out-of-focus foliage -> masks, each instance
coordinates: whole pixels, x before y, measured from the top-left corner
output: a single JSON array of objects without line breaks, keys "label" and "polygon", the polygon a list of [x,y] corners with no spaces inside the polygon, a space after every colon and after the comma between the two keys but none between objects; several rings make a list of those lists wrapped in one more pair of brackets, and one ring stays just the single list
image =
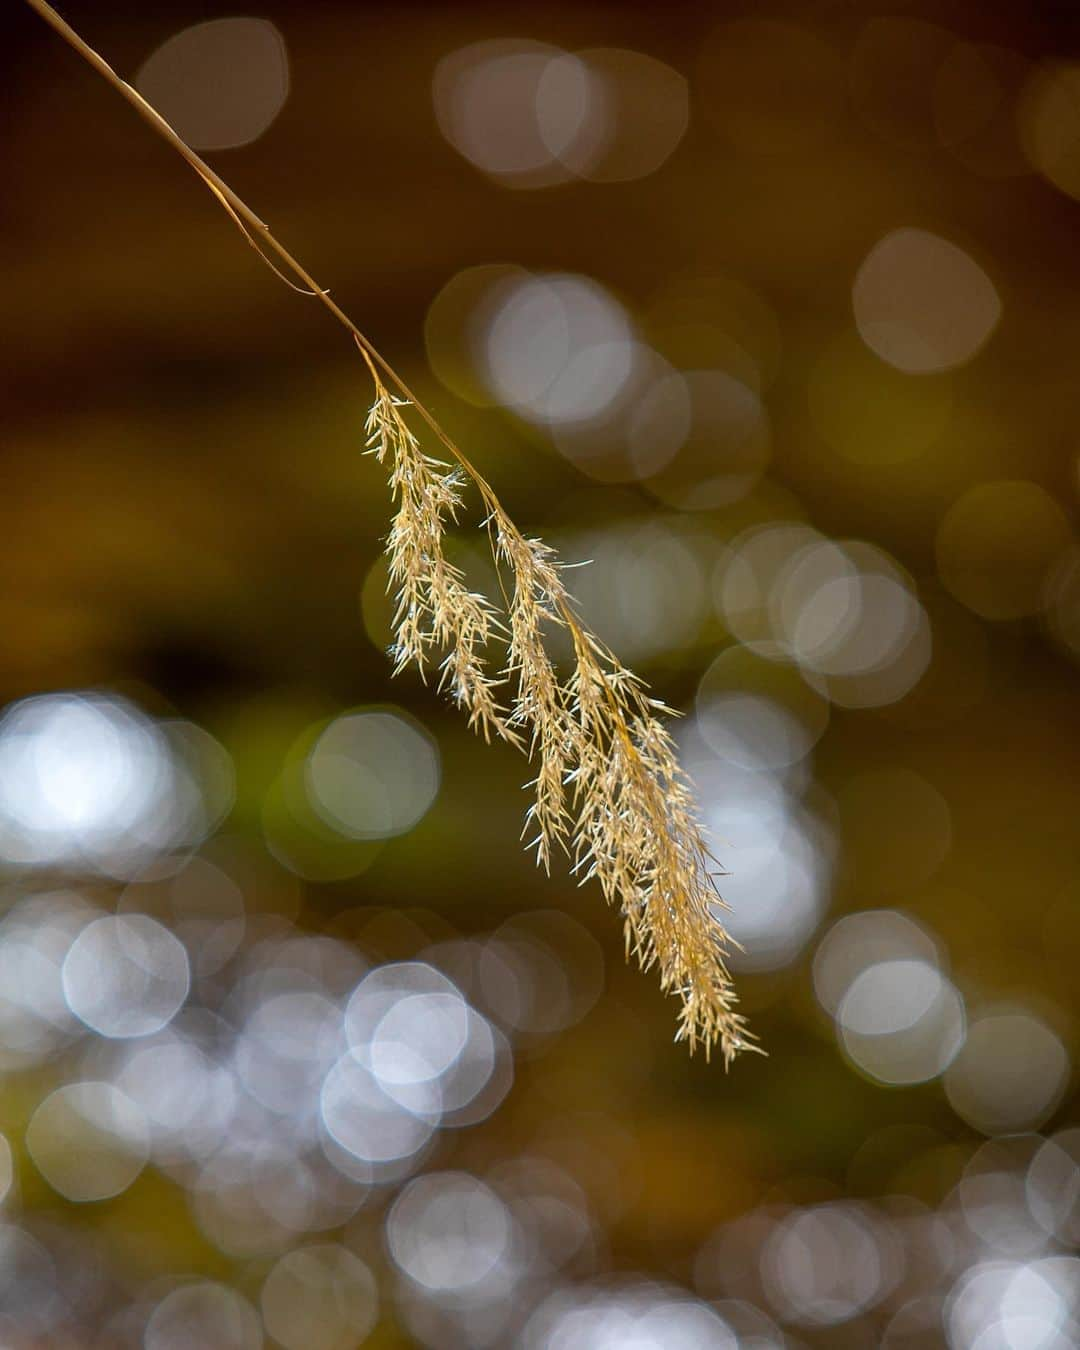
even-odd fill
[{"label": "out-of-focus foliage", "polygon": [[[366,373],[324,314],[273,281],[183,166],[27,11],[6,14],[5,410],[0,768],[0,1339],[14,1347],[618,1347],[1061,1347],[1080,1340],[1080,1144],[1075,1105],[1080,906],[1075,820],[1080,748],[1080,434],[1075,391],[1080,352],[1080,31],[1060,6],[806,10],[615,7],[273,5],[246,18],[170,2],[149,7],[72,4],[64,12],[211,159],[405,372],[527,528],[587,565],[566,575],[590,625],[684,714],[677,736],[724,879],[743,1005],[770,1054],[724,1073],[670,1044],[671,1006],[622,960],[617,919],[557,861],[548,880],[519,852],[523,767],[511,750],[477,744],[428,687],[389,675],[385,484],[363,449]],[[481,589],[494,585],[480,537],[463,530],[452,558]]]}]

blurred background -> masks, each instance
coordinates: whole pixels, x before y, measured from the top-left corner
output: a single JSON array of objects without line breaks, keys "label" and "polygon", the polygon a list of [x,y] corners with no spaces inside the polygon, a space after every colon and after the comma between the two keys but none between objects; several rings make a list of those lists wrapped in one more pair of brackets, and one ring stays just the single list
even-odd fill
[{"label": "blurred background", "polygon": [[[620,920],[558,867],[549,881],[519,848],[526,766],[506,747],[485,748],[412,674],[389,678],[385,475],[361,453],[370,382],[349,341],[323,311],[270,276],[187,167],[24,6],[5,9],[4,392],[0,729],[0,1338],[7,1347],[338,1350],[408,1346],[589,1350],[871,1346],[1059,1350],[1080,1343],[1080,1127],[1075,1108],[1080,921],[1076,805],[1080,760],[1080,406],[1080,30],[1066,7],[956,4],[682,5],[567,5],[266,3],[244,18],[215,3],[68,0],[63,12],[255,208],[399,368],[494,484],[519,524],[561,547],[586,618],[684,716],[678,734],[725,877],[740,996],[769,1057],[744,1056],[729,1073],[671,1043],[676,1007],[622,960]],[[469,521],[454,538],[459,560],[482,571],[484,538]]]}]

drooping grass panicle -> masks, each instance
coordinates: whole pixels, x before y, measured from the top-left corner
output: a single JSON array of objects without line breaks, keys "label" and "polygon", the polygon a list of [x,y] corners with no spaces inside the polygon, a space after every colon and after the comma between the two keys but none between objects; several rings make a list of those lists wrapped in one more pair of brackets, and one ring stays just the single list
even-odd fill
[{"label": "drooping grass panicle", "polygon": [[376,396],[366,423],[368,451],[388,467],[391,491],[397,505],[387,542],[391,584],[396,588],[394,659],[396,672],[413,664],[424,674],[434,653],[439,655],[439,687],[447,690],[467,715],[470,725],[489,741],[493,732],[516,746],[522,742],[494,695],[500,681],[487,670],[486,648],[499,621],[488,598],[468,588],[462,571],[447,560],[443,546],[446,521],[457,520],[465,471],[425,454],[402,416],[403,401],[391,395],[376,375]]},{"label": "drooping grass panicle", "polygon": [[[560,563],[551,547],[518,531],[486,481],[462,455],[454,465],[426,456],[405,419],[409,402],[391,394],[369,359],[376,394],[367,422],[368,449],[385,465],[397,509],[387,541],[391,585],[395,591],[395,668],[415,665],[422,673],[435,658],[473,726],[487,736],[493,731],[528,753],[536,768],[524,832],[545,869],[560,846],[569,854],[580,881],[596,880],[608,902],[623,912],[627,951],[645,968],[657,965],[662,988],[681,999],[678,1037],[709,1052],[717,1042],[726,1061],[750,1044],[724,961],[729,939],[716,912],[721,906],[711,860],[694,813],[692,790],[678,763],[672,738],[658,717],[667,711],[582,623],[563,584]],[[510,574],[503,612],[465,586],[463,577],[444,557],[444,531],[463,506],[461,487],[471,481],[483,505],[494,564]],[[559,627],[570,634],[574,656],[570,674],[561,679],[549,648],[550,634]],[[506,660],[493,675],[487,646],[496,630],[505,638]]]},{"label": "drooping grass panicle", "polygon": [[528,786],[534,789],[534,800],[527,810],[524,836],[535,826],[536,834],[528,846],[536,849],[537,861],[549,871],[553,849],[565,844],[573,821],[565,793],[574,765],[580,760],[582,731],[569,706],[567,691],[561,683],[546,644],[544,627],[565,627],[565,620],[556,605],[556,597],[565,599],[553,551],[542,541],[521,536],[499,509],[494,520],[496,559],[510,569],[514,582],[509,608],[510,636],[505,674],[516,683],[511,721],[528,730],[530,755],[536,766],[536,776]]},{"label": "drooping grass panicle", "polygon": [[[387,541],[391,584],[396,593],[394,669],[438,670],[438,684],[461,706],[471,726],[486,738],[496,735],[529,755],[536,769],[525,827],[539,862],[548,868],[555,850],[563,848],[581,880],[596,879],[606,899],[622,911],[627,949],[645,967],[657,965],[662,989],[680,1000],[677,1037],[708,1052],[717,1044],[727,1064],[740,1050],[756,1048],[737,1007],[724,956],[733,944],[720,919],[714,866],[695,815],[692,790],[677,761],[672,739],[660,719],[666,710],[582,623],[561,581],[561,565],[548,545],[522,534],[504,511],[494,491],[366,336],[240,197],[191,149],[157,111],[63,20],[46,0],[27,2],[189,164],[276,276],[323,305],[350,334],[367,363],[376,393],[366,423],[367,449],[386,467],[395,510]],[[478,494],[495,564],[511,578],[503,609],[469,588],[463,572],[447,560],[444,545],[447,528],[464,508],[466,489]],[[560,628],[571,640],[573,659],[569,673],[560,677],[547,642]],[[411,409],[449,456],[446,462],[426,454],[405,418]],[[490,650],[496,637],[503,652],[497,659]]]}]

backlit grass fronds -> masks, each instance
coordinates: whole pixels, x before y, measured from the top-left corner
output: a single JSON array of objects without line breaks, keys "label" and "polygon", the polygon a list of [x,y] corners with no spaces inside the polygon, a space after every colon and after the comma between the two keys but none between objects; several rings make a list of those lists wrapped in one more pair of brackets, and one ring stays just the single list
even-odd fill
[{"label": "backlit grass fronds", "polygon": [[[678,1034],[692,1049],[718,1045],[726,1063],[753,1044],[740,1016],[724,959],[730,940],[716,912],[722,905],[688,785],[661,717],[667,712],[581,623],[561,580],[560,566],[551,548],[519,533],[489,486],[359,328],[238,195],[191,149],[157,111],[66,23],[46,0],[27,2],[191,167],[276,276],[322,305],[347,330],[365,358],[376,393],[366,426],[368,448],[387,468],[396,509],[387,542],[395,604],[394,668],[438,669],[438,683],[462,707],[471,726],[488,740],[495,734],[528,754],[536,770],[525,828],[540,863],[548,867],[554,850],[564,848],[582,880],[596,878],[606,899],[623,912],[627,947],[644,967],[657,965],[663,990],[681,999]],[[443,545],[448,522],[456,520],[467,486],[478,493],[495,563],[511,581],[503,611],[469,588],[462,572],[447,560]],[[404,418],[410,406],[449,454],[452,463],[427,456]],[[569,675],[560,679],[546,643],[558,628],[570,635],[574,659]]]},{"label": "backlit grass fronds", "polygon": [[465,472],[424,454],[401,414],[402,401],[391,396],[376,375],[376,396],[366,424],[368,450],[389,467],[391,491],[398,505],[388,538],[390,580],[397,593],[393,655],[396,672],[411,664],[426,673],[433,655],[440,656],[439,687],[447,690],[468,716],[469,724],[490,741],[492,731],[517,746],[521,738],[510,725],[494,694],[500,680],[487,672],[485,650],[498,621],[487,597],[469,590],[462,572],[447,560],[442,544],[447,519],[456,520]]},{"label": "backlit grass fronds", "polygon": [[[678,1038],[709,1053],[717,1043],[726,1062],[750,1045],[724,960],[729,939],[716,911],[722,908],[711,859],[694,813],[692,794],[661,716],[668,712],[581,622],[564,586],[559,563],[551,547],[518,531],[487,483],[460,452],[448,444],[454,465],[425,455],[404,417],[410,401],[392,395],[368,357],[376,394],[366,425],[368,451],[386,466],[396,509],[387,541],[390,581],[395,597],[393,658],[396,672],[412,664],[423,674],[437,662],[441,681],[487,740],[492,732],[527,752],[535,767],[525,833],[545,869],[557,847],[568,853],[582,882],[595,878],[607,900],[623,912],[627,951],[645,968],[657,965],[663,990],[680,998]],[[463,488],[471,483],[479,497],[495,564],[510,580],[503,612],[467,587],[462,573],[447,561],[443,544],[447,523],[458,520]],[[574,655],[570,674],[560,679],[547,644],[555,628],[568,632]],[[506,651],[502,666],[493,672],[491,651],[495,637]]]}]

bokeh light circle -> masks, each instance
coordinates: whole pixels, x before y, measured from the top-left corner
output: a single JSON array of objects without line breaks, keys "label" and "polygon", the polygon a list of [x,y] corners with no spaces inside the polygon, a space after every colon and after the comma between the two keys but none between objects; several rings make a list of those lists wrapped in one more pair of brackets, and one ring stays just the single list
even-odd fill
[{"label": "bokeh light circle", "polygon": [[426,814],[437,796],[440,780],[440,756],[434,739],[413,719],[395,711],[366,711],[347,714],[332,721],[320,734],[309,752],[305,766],[305,782],[312,805],[325,822],[350,838],[367,840],[391,837],[407,832]]},{"label": "bokeh light circle", "polygon": [[194,1350],[198,1347],[212,1347],[216,1350],[261,1350],[263,1339],[258,1316],[248,1302],[236,1291],[222,1284],[206,1281],[182,1285],[164,1297],[154,1309],[147,1323],[144,1341],[145,1350]]},{"label": "bokeh light circle", "polygon": [[635,346],[630,322],[621,305],[599,284],[583,276],[556,273],[528,277],[502,285],[483,340],[480,359],[487,382],[498,400],[532,422],[554,424],[585,421],[605,413],[623,393],[633,373]]},{"label": "bokeh light circle", "polygon": [[172,124],[182,138],[198,150],[218,150],[248,145],[264,133],[282,110],[289,91],[288,61],[284,41],[278,29],[264,18],[229,17],[192,25],[171,37],[148,58],[135,77],[138,90]]},{"label": "bokeh light circle", "polygon": [[620,48],[593,48],[572,53],[539,41],[495,38],[461,47],[439,61],[432,84],[437,122],[447,141],[475,166],[509,188],[542,188],[577,176],[600,182],[625,182],[650,175],[670,157],[685,133],[689,115],[687,79],[655,56]]},{"label": "bokeh light circle", "polygon": [[762,1255],[762,1276],[771,1304],[784,1319],[808,1326],[830,1326],[844,1323],[884,1299],[902,1274],[901,1256],[884,1231],[870,1222],[857,1206],[839,1203],[799,1210],[779,1222],[767,1240]]},{"label": "bokeh light circle", "polygon": [[969,361],[986,343],[1001,317],[1001,303],[991,280],[972,258],[955,244],[928,231],[906,227],[890,233],[876,244],[859,267],[853,290],[854,313],[860,336],[881,359],[907,373],[922,374],[947,370]]},{"label": "bokeh light circle", "polygon": [[269,1334],[286,1350],[353,1350],[367,1338],[378,1318],[378,1296],[375,1280],[368,1266],[347,1248],[334,1244],[316,1244],[289,1251],[276,1262],[263,1283],[260,1300],[264,1323]]},{"label": "bokeh light circle", "polygon": [[1075,199],[1080,198],[1080,64],[1073,62],[1053,62],[1038,66],[1023,91],[1018,110],[1019,122],[1024,148],[1033,167],[1062,192]]},{"label": "bokeh light circle", "polygon": [[508,1255],[513,1236],[512,1218],[506,1206],[489,1186],[464,1172],[430,1173],[409,1183],[395,1202],[387,1218],[387,1241],[391,1256],[402,1272],[418,1285],[432,1291],[450,1293],[465,1290],[486,1278]]},{"label": "bokeh light circle", "polygon": [[438,126],[450,144],[476,167],[511,186],[538,187],[565,180],[570,174],[559,157],[588,131],[590,80],[584,63],[558,48],[542,42],[517,39],[490,39],[461,48],[440,59],[433,78],[433,96]]},{"label": "bokeh light circle", "polygon": [[149,1135],[144,1113],[127,1095],[108,1082],[84,1081],[57,1088],[37,1107],[27,1127],[26,1144],[32,1160],[51,1186],[68,1200],[76,1202],[100,1201],[119,1194],[133,1184],[149,1158]]},{"label": "bokeh light circle", "polygon": [[190,986],[189,962],[184,946],[167,928],[145,915],[127,914],[98,918],[83,929],[73,943],[65,959],[62,973],[64,994],[72,1011],[101,1036],[120,1038],[144,1036],[160,1030],[176,1015],[187,997]]},{"label": "bokeh light circle", "polygon": [[945,1078],[946,1093],[955,1112],[970,1125],[988,1135],[1004,1134],[1037,1127],[1054,1111],[1065,1089],[1071,1068],[1068,1052],[1059,1037],[1042,1021],[1024,1012],[1002,1012],[982,1016],[972,1022],[962,1053],[952,1063]]},{"label": "bokeh light circle", "polygon": [[869,964],[852,982],[836,1013],[841,1042],[853,1063],[880,1083],[909,1084],[928,1081],[945,1072],[963,1046],[965,1031],[964,1003],[957,990],[935,966],[925,961],[902,959]]},{"label": "bokeh light circle", "polygon": [[76,861],[121,876],[185,835],[187,822],[177,810],[178,776],[167,741],[157,726],[125,700],[94,694],[40,694],[10,706],[0,720],[0,858],[17,865],[42,866]]},{"label": "bokeh light circle", "polygon": [[940,523],[936,542],[937,562],[942,582],[957,599],[983,617],[996,620],[1013,619],[1038,612],[1044,604],[1046,579],[1054,562],[1064,553],[1072,538],[1064,510],[1041,485],[1025,480],[998,480],[971,487],[951,505]]}]

